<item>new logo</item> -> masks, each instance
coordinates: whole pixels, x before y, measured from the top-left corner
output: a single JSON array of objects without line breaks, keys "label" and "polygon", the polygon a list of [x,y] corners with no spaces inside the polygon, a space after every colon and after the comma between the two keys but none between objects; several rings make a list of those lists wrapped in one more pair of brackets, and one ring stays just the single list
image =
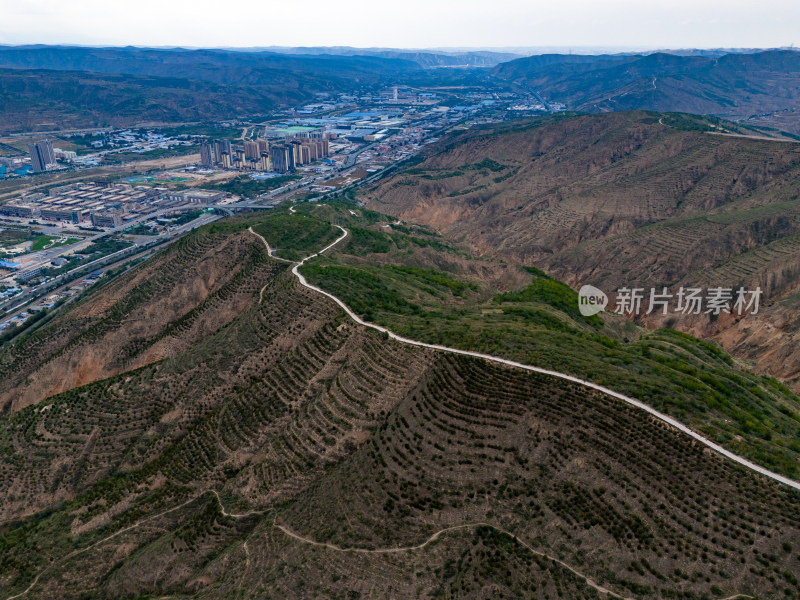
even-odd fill
[{"label": "new logo", "polygon": [[579,291],[579,310],[582,315],[587,317],[595,315],[604,310],[608,303],[608,297],[602,290],[590,285],[583,285]]}]

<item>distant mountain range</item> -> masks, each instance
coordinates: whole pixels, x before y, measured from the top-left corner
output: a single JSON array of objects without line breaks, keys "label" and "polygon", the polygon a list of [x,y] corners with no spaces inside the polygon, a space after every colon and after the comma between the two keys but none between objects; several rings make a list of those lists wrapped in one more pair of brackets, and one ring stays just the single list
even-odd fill
[{"label": "distant mountain range", "polygon": [[630,55],[541,55],[518,59],[498,65],[493,70],[493,75],[526,89],[536,90],[545,100],[563,102],[569,109],[588,112],[604,112],[639,109],[710,114],[738,120],[764,116],[772,126],[795,132],[800,128],[797,109],[800,98],[800,52],[789,50],[771,50],[757,53],[732,53],[721,56],[687,55],[661,53]]},{"label": "distant mountain range", "polygon": [[[276,75],[272,85],[252,86],[229,86],[198,80],[175,78],[49,70],[0,69],[0,96],[3,100],[0,116],[0,131],[36,131],[113,125],[122,127],[140,123],[171,123],[235,118],[244,114],[253,115],[265,113],[280,104],[303,102],[310,96],[302,86],[305,78],[288,74]],[[321,82],[315,82],[314,89],[322,89]]]},{"label": "distant mountain range", "polygon": [[319,47],[268,47],[263,50],[277,53],[299,55],[373,56],[387,58],[395,58],[411,60],[423,67],[451,67],[460,66],[483,67],[492,67],[500,63],[523,57],[523,53],[482,50],[473,50],[457,51],[441,49],[403,49],[381,48],[329,47]]},{"label": "distant mountain range", "polygon": [[0,95],[4,99],[0,114],[0,132],[105,125],[125,126],[143,122],[173,122],[223,119],[246,115],[263,114],[282,105],[293,105],[314,99],[314,93],[351,91],[366,86],[395,83],[398,77],[424,72],[422,67],[412,60],[361,56],[297,56],[264,52],[238,52],[207,50],[30,46],[26,47],[0,47]]},{"label": "distant mountain range", "polygon": [[176,77],[201,80],[225,85],[274,86],[276,77],[291,75],[295,77],[317,78],[320,88],[345,85],[378,83],[382,78],[419,70],[421,66],[412,60],[371,56],[291,55],[268,52],[237,52],[221,50],[154,49],[148,48],[99,48],[48,46],[0,47],[0,67],[78,71],[112,74],[141,75],[159,77]]},{"label": "distant mountain range", "polygon": [[221,119],[265,113],[277,107],[311,100],[316,92],[343,92],[395,84],[423,86],[458,86],[477,85],[537,94],[548,103],[563,103],[568,109],[583,112],[607,112],[640,109],[713,115],[800,134],[797,108],[800,100],[800,53],[793,50],[683,50],[629,54],[542,54],[520,58],[513,52],[331,47],[271,48],[267,49],[99,48],[36,45],[32,46],[0,46],[0,87],[5,101],[0,109],[0,130],[36,129],[43,121],[81,126],[96,124],[127,125],[155,120]]}]

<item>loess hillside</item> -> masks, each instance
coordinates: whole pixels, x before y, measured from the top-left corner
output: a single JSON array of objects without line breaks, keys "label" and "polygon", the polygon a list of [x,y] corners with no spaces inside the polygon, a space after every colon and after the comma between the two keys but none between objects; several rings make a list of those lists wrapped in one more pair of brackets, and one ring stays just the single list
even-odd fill
[{"label": "loess hillside", "polygon": [[[555,320],[589,338],[591,331],[613,334],[631,326],[575,317],[560,300],[568,287],[545,275],[495,261],[475,259],[424,228],[402,224],[387,228],[384,216],[349,206],[302,207],[290,220],[285,213],[219,223],[194,232],[148,263],[141,264],[17,342],[31,351],[20,359],[20,390],[30,399],[0,417],[0,585],[3,597],[48,598],[483,598],[590,599],[614,597],[653,599],[714,600],[745,594],[769,599],[800,596],[800,494],[731,463],[641,411],[574,384],[470,358],[402,344],[350,320],[332,300],[299,285],[286,264],[269,258],[262,241],[247,228],[266,235],[305,219],[317,223],[305,239],[287,250],[305,255],[322,248],[334,218],[351,232],[339,253],[307,263],[307,270],[349,269],[357,292],[366,280],[382,301],[371,304],[376,321],[406,315],[409,327],[447,322],[433,307],[454,303],[459,311],[512,308],[508,318],[531,317],[532,333],[558,330]],[[66,382],[59,390],[33,386],[37,373],[70,372],[70,356],[93,351],[100,359],[84,381]]]},{"label": "loess hillside", "polygon": [[496,126],[443,140],[421,160],[366,191],[363,198],[369,207],[431,227],[473,252],[542,268],[575,287],[589,283],[610,293],[623,286],[660,287],[762,287],[767,302],[758,315],[739,320],[733,317],[666,318],[650,324],[677,328],[722,343],[728,351],[754,365],[759,372],[771,374],[800,390],[800,363],[793,349],[800,332],[793,312],[797,304],[800,263],[800,144],[726,135],[727,123],[688,115],[633,112],[602,115],[566,115]]},{"label": "loess hillside", "polygon": [[378,323],[407,338],[488,354],[577,376],[628,394],[688,424],[729,449],[771,469],[796,478],[800,473],[800,398],[772,377],[754,374],[716,345],[669,328],[648,330],[614,314],[586,317],[579,313],[577,295],[571,288],[539,269],[469,255],[425,228],[397,222],[367,210],[354,211],[346,205],[300,208],[304,212],[350,225],[348,237],[325,257],[300,268],[309,281],[338,296],[367,321]]},{"label": "loess hillside", "polygon": [[179,241],[156,259],[140,267],[131,276],[105,285],[102,294],[96,294],[69,311],[68,317],[57,319],[33,334],[0,350],[0,402],[6,411],[15,411],[50,395],[171,357],[228,323],[244,310],[262,279],[284,267],[264,260],[251,235],[246,233],[230,236],[209,233]]}]

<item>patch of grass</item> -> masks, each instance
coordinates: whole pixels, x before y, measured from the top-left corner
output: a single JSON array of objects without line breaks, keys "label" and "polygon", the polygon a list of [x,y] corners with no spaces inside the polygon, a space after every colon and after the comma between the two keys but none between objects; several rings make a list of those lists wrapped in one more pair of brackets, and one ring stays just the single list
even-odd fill
[{"label": "patch of grass", "polygon": [[252,228],[265,238],[271,247],[275,248],[278,256],[291,260],[300,260],[306,256],[320,250],[335,239],[338,231],[328,223],[314,218],[299,214],[276,214],[262,220]]},{"label": "patch of grass", "polygon": [[[667,113],[662,118],[663,124],[684,131],[712,131],[715,129],[709,123],[712,119],[684,113]],[[716,121],[719,122],[718,118]]]},{"label": "patch of grass", "polygon": [[146,226],[143,222],[133,227],[125,230],[125,233],[129,235],[137,235],[156,236],[159,234],[153,228]]},{"label": "patch of grass", "polygon": [[351,237],[345,252],[355,255],[364,255],[374,253],[387,253],[391,249],[393,244],[391,236],[385,233],[361,228],[350,228]]},{"label": "patch of grass", "polygon": [[46,235],[36,237],[31,245],[30,252],[36,252],[42,250],[49,245],[58,238]]},{"label": "patch of grass", "polygon": [[355,268],[343,265],[332,265],[311,264],[301,268],[304,276],[339,297],[346,296],[352,309],[369,320],[374,320],[378,314],[385,313],[399,316],[422,315],[423,311],[420,306],[405,299],[401,293],[391,288],[389,283],[378,268],[368,270]]},{"label": "patch of grass", "polygon": [[398,274],[407,275],[425,284],[440,288],[447,288],[454,296],[463,296],[466,290],[477,290],[476,284],[462,282],[449,277],[445,274],[431,269],[426,269],[415,267],[393,265],[386,268],[391,270]]},{"label": "patch of grass", "polygon": [[575,320],[583,320],[596,329],[601,329],[603,324],[601,319],[597,316],[585,317],[579,313],[578,295],[574,290],[565,284],[552,278],[541,270],[527,266],[526,270],[534,275],[534,281],[523,289],[516,291],[498,294],[493,298],[496,304],[511,303],[541,302],[557,309],[565,313]]}]

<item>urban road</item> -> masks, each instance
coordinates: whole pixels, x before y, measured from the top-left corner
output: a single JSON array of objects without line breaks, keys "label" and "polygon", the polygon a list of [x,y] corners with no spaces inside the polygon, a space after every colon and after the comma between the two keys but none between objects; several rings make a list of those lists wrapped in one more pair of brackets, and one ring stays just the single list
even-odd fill
[{"label": "urban road", "polygon": [[[315,176],[291,183],[265,194],[238,202],[215,207],[219,214],[207,214],[164,235],[154,244],[149,244],[138,252],[134,249],[126,249],[117,253],[103,257],[63,274],[28,291],[23,298],[16,296],[0,304],[0,311],[6,311],[1,317],[5,321],[18,315],[28,306],[44,296],[64,289],[76,280],[86,275],[89,264],[110,268],[123,262],[150,255],[156,250],[180,235],[228,215],[244,212],[271,209],[291,194],[334,178],[345,176],[356,168],[359,154],[378,146],[378,141],[363,146],[347,156],[345,163],[332,174]],[[129,228],[162,215],[175,212],[175,207],[140,217],[119,227],[85,238],[81,243],[89,243],[104,237],[120,233]],[[397,167],[398,162],[366,177],[334,191],[321,194],[319,199],[323,200],[343,194],[345,191],[371,183],[385,176]],[[45,252],[41,258],[51,260],[67,252],[74,250],[74,246],[62,246]],[[431,137],[440,135],[462,124],[466,117],[430,133]],[[188,210],[196,207],[196,205],[186,205],[176,210]],[[121,254],[120,258],[109,263],[107,259]],[[138,242],[134,246],[142,246]]]},{"label": "urban road", "polygon": [[[16,296],[9,299],[0,305],[0,309],[7,312],[1,316],[3,321],[10,319],[24,312],[25,308],[47,294],[53,294],[65,290],[77,280],[85,276],[90,272],[92,267],[112,268],[122,263],[151,255],[180,236],[190,231],[222,218],[222,215],[207,213],[160,236],[151,242],[144,243],[135,242],[133,246],[99,258],[55,277],[51,280],[37,285],[24,293],[24,297]],[[87,238],[83,242],[95,240],[130,227],[131,222],[122,227]],[[161,211],[147,216],[148,219],[171,211]],[[58,248],[63,252],[74,249],[74,245]],[[137,224],[144,221],[144,217],[131,223]]]}]

